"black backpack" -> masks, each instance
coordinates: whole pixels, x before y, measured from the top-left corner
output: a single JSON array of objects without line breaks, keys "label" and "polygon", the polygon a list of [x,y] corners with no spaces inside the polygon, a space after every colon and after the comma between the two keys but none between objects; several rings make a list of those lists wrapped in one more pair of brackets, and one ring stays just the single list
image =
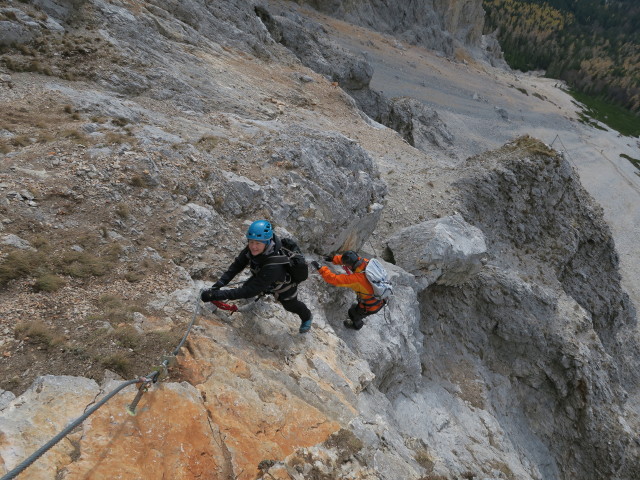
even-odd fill
[{"label": "black backpack", "polygon": [[281,246],[279,254],[270,256],[266,263],[267,264],[284,264],[287,272],[291,276],[291,281],[295,283],[300,283],[304,281],[308,278],[309,272],[305,258],[296,242],[292,239],[288,238],[281,238]]},{"label": "black backpack", "polygon": [[282,238],[281,241],[282,246],[281,251],[289,258],[289,264],[287,270],[291,277],[293,283],[300,283],[306,280],[309,274],[309,269],[302,251],[294,240],[289,238]]}]

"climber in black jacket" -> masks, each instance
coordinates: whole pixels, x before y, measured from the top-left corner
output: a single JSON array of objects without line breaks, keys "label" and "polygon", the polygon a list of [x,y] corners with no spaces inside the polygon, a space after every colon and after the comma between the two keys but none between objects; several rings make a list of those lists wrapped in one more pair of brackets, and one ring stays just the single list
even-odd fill
[{"label": "climber in black jacket", "polygon": [[[280,254],[281,242],[274,233],[271,224],[266,220],[259,220],[252,223],[246,234],[248,245],[243,249],[230,266],[210,288],[201,292],[201,299],[206,302],[218,300],[234,300],[244,298],[250,298],[263,293],[271,293],[280,304],[288,311],[298,315],[301,321],[299,332],[304,334],[310,330],[312,322],[312,314],[306,305],[297,298],[297,284],[292,281],[287,271],[288,259]],[[252,276],[239,288],[219,290],[249,265]]]}]

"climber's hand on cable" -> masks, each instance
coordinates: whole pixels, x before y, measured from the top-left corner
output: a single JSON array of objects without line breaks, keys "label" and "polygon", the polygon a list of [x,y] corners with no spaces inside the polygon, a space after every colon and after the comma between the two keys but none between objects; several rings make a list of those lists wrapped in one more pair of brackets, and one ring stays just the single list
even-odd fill
[{"label": "climber's hand on cable", "polygon": [[225,294],[218,289],[219,288],[212,288],[204,290],[201,294],[201,300],[204,302],[208,302],[218,300],[222,300],[225,295]]}]

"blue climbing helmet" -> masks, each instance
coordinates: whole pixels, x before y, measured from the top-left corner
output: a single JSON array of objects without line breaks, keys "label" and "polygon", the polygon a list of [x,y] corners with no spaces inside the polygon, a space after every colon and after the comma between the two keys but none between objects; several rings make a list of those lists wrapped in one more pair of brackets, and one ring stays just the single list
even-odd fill
[{"label": "blue climbing helmet", "polygon": [[266,220],[257,220],[252,223],[248,228],[246,236],[248,240],[252,240],[259,241],[263,243],[268,244],[273,236],[273,231],[272,226],[270,222]]}]

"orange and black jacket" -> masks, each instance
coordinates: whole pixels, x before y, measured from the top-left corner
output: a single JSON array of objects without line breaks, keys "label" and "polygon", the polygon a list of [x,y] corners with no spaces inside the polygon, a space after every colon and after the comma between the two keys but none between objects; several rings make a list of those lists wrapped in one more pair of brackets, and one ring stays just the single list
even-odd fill
[{"label": "orange and black jacket", "polygon": [[[339,274],[334,273],[326,266],[321,267],[318,272],[327,283],[340,287],[348,287],[355,291],[358,301],[359,307],[371,313],[375,313],[384,306],[384,301],[376,298],[373,294],[373,289],[364,272],[368,263],[368,259],[363,259],[362,263],[358,265],[353,273]],[[342,255],[334,255],[332,264],[342,265]]]}]

